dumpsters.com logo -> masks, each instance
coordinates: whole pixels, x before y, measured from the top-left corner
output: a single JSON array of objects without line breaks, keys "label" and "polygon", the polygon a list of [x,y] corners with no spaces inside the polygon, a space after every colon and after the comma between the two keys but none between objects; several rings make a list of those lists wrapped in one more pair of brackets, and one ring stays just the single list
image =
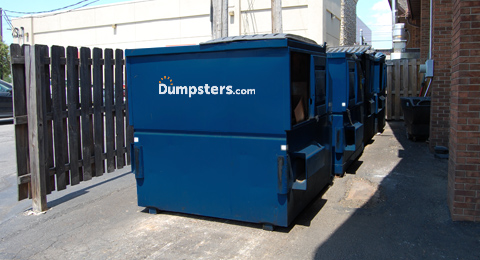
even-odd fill
[{"label": "dumpsters.com logo", "polygon": [[169,77],[163,76],[159,82],[159,94],[162,95],[168,94],[169,95],[186,95],[190,98],[195,95],[255,95],[255,89],[234,89],[232,85],[212,85],[206,84],[195,86],[174,86],[173,80]]}]

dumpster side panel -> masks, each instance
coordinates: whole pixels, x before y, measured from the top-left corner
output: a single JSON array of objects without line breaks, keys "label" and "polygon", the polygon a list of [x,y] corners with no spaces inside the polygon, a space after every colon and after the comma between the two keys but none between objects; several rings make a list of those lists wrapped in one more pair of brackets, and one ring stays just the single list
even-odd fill
[{"label": "dumpster side panel", "polygon": [[[318,118],[318,120],[312,120],[306,123],[303,127],[294,129],[287,134],[287,137],[289,145],[289,151],[297,151],[311,144],[323,146],[325,150],[324,156],[317,161],[323,166],[315,172],[307,173],[304,182],[306,182],[306,190],[301,190],[293,189],[290,191],[288,208],[289,214],[289,222],[291,222],[326,186],[332,182],[333,175],[332,172],[332,161],[331,126],[328,115],[323,115]],[[293,178],[297,178],[298,172],[294,172]],[[295,157],[291,156],[291,161],[295,160]],[[294,162],[292,162],[293,167]]]},{"label": "dumpster side panel", "polygon": [[343,113],[346,109],[348,105],[348,81],[349,77],[348,70],[346,67],[345,57],[343,53],[328,54],[328,72],[327,81],[328,87],[332,94],[332,101],[331,112],[336,113]]},{"label": "dumpster side panel", "polygon": [[375,107],[375,123],[376,127],[375,128],[377,132],[382,132],[385,126],[385,104],[386,98],[385,94],[386,80],[386,67],[384,58],[381,59],[377,58],[374,63],[374,70],[373,83],[375,99],[376,100]]},{"label": "dumpster side panel", "polygon": [[376,132],[375,121],[375,116],[376,100],[374,94],[374,83],[373,83],[375,75],[374,72],[374,61],[372,55],[365,53],[361,56],[363,62],[362,64],[365,76],[364,95],[364,112],[365,116],[364,123],[365,128],[364,135],[364,143],[367,144],[372,139]]},{"label": "dumpster side panel", "polygon": [[360,155],[364,147],[364,122],[365,118],[364,113],[364,99],[362,87],[358,81],[358,74],[359,66],[352,55],[344,53],[327,53],[328,63],[328,71],[327,82],[328,88],[332,91],[333,101],[331,120],[332,124],[332,154],[333,170],[335,174],[342,175],[353,161]]},{"label": "dumpster side panel", "polygon": [[138,206],[153,207],[163,210],[260,223],[268,223],[280,226],[287,226],[287,201],[285,195],[278,195],[277,186],[278,171],[277,156],[286,156],[286,152],[281,150],[281,146],[286,144],[286,138],[263,138],[245,137],[151,133],[134,133],[138,141],[135,145],[143,147],[144,161],[144,178],[137,180]]}]

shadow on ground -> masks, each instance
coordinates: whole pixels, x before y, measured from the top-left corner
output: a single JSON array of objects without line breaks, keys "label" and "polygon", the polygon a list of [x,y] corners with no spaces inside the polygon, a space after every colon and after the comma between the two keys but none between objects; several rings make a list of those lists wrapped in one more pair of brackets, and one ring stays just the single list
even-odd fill
[{"label": "shadow on ground", "polygon": [[[311,225],[312,221],[326,204],[327,200],[322,198],[327,191],[331,187],[329,185],[325,187],[320,192],[305,208],[293,221],[288,227],[283,227],[275,226],[273,232],[288,233],[297,225],[308,227]],[[182,213],[157,210],[157,214],[161,214],[165,215],[176,216],[200,220],[204,220],[218,223],[222,223],[244,227],[248,227],[258,229],[263,229],[263,224],[240,221],[218,218]],[[139,212],[146,214],[152,214],[149,212],[149,208],[145,208]]]},{"label": "shadow on ground", "polygon": [[96,187],[107,183],[123,177],[129,174],[131,174],[131,172],[127,172],[120,175],[105,180],[100,182],[81,189],[70,192],[63,196],[47,202],[48,208],[51,208],[59,205],[73,199],[88,193],[89,191],[90,190]]},{"label": "shadow on ground", "polygon": [[[428,149],[428,145],[424,142],[413,142],[407,139],[403,122],[388,122],[396,138],[401,146],[390,148],[398,150],[399,162],[392,171],[385,174],[374,196],[363,206],[355,210],[351,216],[322,244],[318,247],[314,259],[464,259],[480,259],[480,227],[479,223],[461,222],[452,222],[447,205],[447,160],[435,159]],[[382,160],[387,158],[376,158]]]}]

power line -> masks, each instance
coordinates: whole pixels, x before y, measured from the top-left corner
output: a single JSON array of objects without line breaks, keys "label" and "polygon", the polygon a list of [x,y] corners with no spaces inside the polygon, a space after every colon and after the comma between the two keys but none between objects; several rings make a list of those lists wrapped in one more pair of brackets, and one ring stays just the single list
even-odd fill
[{"label": "power line", "polygon": [[388,27],[386,26],[391,27],[393,26],[391,25],[383,25],[379,24],[381,25],[375,24],[365,24],[368,26],[376,26],[377,27],[381,26]]},{"label": "power line", "polygon": [[11,22],[11,20],[5,11],[3,11],[5,18],[5,20],[10,27],[13,28],[13,26]]},{"label": "power line", "polygon": [[35,14],[46,13],[53,12],[66,9],[70,7],[72,7],[80,4],[85,2],[92,1],[90,0],[83,0],[79,2],[66,6],[59,8],[54,9],[46,11],[30,12],[17,11],[5,10],[3,11],[7,12],[19,14]]},{"label": "power line", "polygon": [[[61,12],[59,12],[37,16],[29,15],[31,16],[10,16],[14,18],[25,17],[42,18],[44,17],[53,16],[61,14],[70,12],[87,6],[99,1],[101,0],[94,0],[94,1],[84,4],[86,5],[79,6],[75,8]],[[81,2],[88,1],[86,0],[85,0]],[[45,12],[41,12],[39,13],[43,13]],[[89,1],[91,0],[87,0]]]}]

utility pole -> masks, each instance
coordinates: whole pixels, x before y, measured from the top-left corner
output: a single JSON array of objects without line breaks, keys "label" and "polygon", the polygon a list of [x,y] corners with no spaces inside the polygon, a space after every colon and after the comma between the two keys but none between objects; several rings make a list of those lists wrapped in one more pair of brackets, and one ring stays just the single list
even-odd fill
[{"label": "utility pole", "polygon": [[224,37],[228,37],[228,0],[211,0],[211,4],[212,6],[211,11],[213,12],[211,15],[212,19],[212,38],[214,39]]},{"label": "utility pole", "polygon": [[271,0],[271,4],[272,24],[272,33],[283,33],[282,18],[282,1],[280,0]]},{"label": "utility pole", "polygon": [[221,0],[211,0],[212,9],[211,7],[212,15],[212,38],[215,39],[220,38],[221,36],[221,11],[220,13]]},{"label": "utility pole", "polygon": [[222,18],[222,37],[228,37],[228,0],[222,0],[222,14],[221,12]]}]

